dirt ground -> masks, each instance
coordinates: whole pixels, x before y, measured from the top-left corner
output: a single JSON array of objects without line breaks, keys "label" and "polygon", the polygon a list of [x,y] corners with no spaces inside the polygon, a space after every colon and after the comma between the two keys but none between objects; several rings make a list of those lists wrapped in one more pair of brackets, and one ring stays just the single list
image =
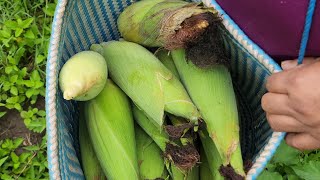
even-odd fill
[{"label": "dirt ground", "polygon": [[[34,133],[26,128],[24,124],[23,120],[20,116],[19,112],[15,110],[9,110],[9,111],[4,117],[0,118],[0,140],[7,139],[5,138],[10,138],[12,139],[20,137],[24,138],[24,140],[23,145],[26,146],[36,144],[40,142],[45,132],[41,134],[37,133]],[[45,105],[45,103],[44,98],[40,98],[35,106],[39,109],[44,109]]]}]

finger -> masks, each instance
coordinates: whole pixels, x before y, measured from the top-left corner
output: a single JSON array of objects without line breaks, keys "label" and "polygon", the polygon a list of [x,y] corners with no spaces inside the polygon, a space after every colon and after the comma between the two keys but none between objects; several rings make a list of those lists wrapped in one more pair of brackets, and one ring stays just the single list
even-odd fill
[{"label": "finger", "polygon": [[310,134],[304,133],[288,133],[285,139],[288,145],[300,150],[315,150],[320,148],[320,141],[316,139],[312,136]]},{"label": "finger", "polygon": [[282,115],[271,114],[267,113],[267,119],[270,126],[275,132],[305,132],[306,130],[306,126],[301,123],[294,118],[290,116]]},{"label": "finger", "polygon": [[[295,67],[297,67],[298,63],[298,60],[296,59],[292,60],[286,60],[281,62],[281,66],[283,70],[287,70],[291,69]],[[303,59],[303,64],[308,65],[306,64],[311,64],[317,61],[318,60],[320,59],[318,57],[317,59],[313,57],[307,57]]]},{"label": "finger", "polygon": [[283,72],[278,72],[273,74],[267,78],[266,87],[269,92],[277,93],[281,93],[284,94],[288,93],[287,87],[286,85],[288,81],[289,77],[289,72],[287,71],[281,71]]},{"label": "finger", "polygon": [[269,93],[267,93],[262,96],[261,103],[262,109],[266,112],[271,114],[286,115],[290,116],[294,115],[295,111],[290,107],[289,101],[289,97],[285,94]]}]

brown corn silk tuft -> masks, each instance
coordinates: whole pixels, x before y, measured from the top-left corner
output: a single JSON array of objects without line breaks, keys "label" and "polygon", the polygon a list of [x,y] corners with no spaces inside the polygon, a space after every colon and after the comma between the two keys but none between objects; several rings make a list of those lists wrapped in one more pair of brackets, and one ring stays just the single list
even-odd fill
[{"label": "brown corn silk tuft", "polygon": [[165,129],[167,133],[171,138],[178,139],[182,137],[185,131],[190,129],[190,128],[194,127],[194,125],[189,123],[184,123],[184,124],[173,126],[175,125],[167,125],[166,124]]},{"label": "brown corn silk tuft", "polygon": [[186,48],[188,44],[197,41],[198,38],[202,36],[202,35],[206,30],[206,29],[210,24],[210,22],[214,20],[211,19],[214,18],[212,13],[200,13],[202,14],[195,15],[188,18],[181,24],[181,28],[177,30],[175,34],[172,35],[167,38],[167,42],[165,44],[165,48],[169,50],[175,49],[178,48]]},{"label": "brown corn silk tuft", "polygon": [[225,54],[225,50],[224,49],[222,36],[220,28],[221,24],[221,20],[211,20],[210,24],[204,33],[195,41],[191,42],[187,45],[186,52],[187,59],[192,61],[195,65],[201,68],[209,68],[213,66],[218,64],[222,64],[228,67],[228,59]]},{"label": "brown corn silk tuft", "polygon": [[197,150],[194,146],[190,144],[183,146],[182,147],[171,144],[167,144],[166,149],[164,153],[164,156],[173,161],[174,165],[183,170],[189,171],[192,167],[194,167],[199,160],[200,160],[200,156]]}]

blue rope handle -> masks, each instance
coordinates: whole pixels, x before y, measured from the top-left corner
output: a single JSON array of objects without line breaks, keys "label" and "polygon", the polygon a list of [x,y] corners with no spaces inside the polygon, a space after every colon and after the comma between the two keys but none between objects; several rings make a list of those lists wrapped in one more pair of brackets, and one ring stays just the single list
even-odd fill
[{"label": "blue rope handle", "polygon": [[304,29],[302,36],[300,47],[298,59],[298,64],[302,64],[303,58],[304,58],[307,45],[308,40],[309,38],[310,30],[312,22],[312,19],[314,11],[316,4],[316,0],[310,0],[309,3],[309,4],[306,17]]}]

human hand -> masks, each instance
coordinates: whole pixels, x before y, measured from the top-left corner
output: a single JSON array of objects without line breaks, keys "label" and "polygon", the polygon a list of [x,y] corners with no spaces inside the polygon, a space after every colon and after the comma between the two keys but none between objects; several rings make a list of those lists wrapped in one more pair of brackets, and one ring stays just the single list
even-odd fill
[{"label": "human hand", "polygon": [[299,150],[311,150],[320,148],[320,58],[317,59],[313,58],[306,58],[302,65],[297,65],[297,60],[284,61],[281,65],[284,71],[277,73],[275,73],[268,78],[266,85],[268,92],[262,98],[261,103],[262,107],[266,113],[267,119],[272,129],[277,132],[287,132],[287,135],[285,139],[287,144]]}]

